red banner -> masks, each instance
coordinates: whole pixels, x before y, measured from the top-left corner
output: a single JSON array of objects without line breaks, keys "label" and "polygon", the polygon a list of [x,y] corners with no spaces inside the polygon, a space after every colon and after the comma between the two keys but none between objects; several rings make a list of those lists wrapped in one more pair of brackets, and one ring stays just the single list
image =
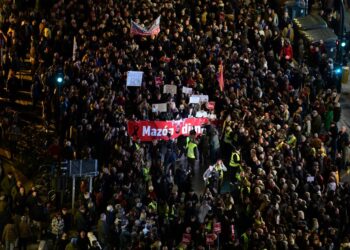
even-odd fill
[{"label": "red banner", "polygon": [[175,139],[181,135],[188,136],[191,130],[195,130],[197,134],[202,134],[202,125],[203,125],[209,122],[207,118],[188,118],[183,120],[161,121],[128,121],[128,135],[132,137],[134,140],[139,139],[142,141],[151,141],[155,139],[160,140],[169,140],[168,133],[171,139]]}]

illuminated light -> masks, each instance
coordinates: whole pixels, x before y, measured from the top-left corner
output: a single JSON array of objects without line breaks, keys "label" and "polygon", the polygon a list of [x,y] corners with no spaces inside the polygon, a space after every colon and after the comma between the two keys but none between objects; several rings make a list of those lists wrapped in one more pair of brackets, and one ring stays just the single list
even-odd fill
[{"label": "illuminated light", "polygon": [[335,70],[335,74],[341,74],[342,72],[342,68],[336,68]]},{"label": "illuminated light", "polygon": [[57,77],[57,81],[58,83],[62,83],[63,82],[63,78],[61,77]]}]

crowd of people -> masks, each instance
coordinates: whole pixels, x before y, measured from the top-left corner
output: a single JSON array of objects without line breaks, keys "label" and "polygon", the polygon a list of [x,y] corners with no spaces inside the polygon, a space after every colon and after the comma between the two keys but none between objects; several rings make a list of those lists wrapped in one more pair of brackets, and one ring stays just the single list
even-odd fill
[{"label": "crowd of people", "polygon": [[[349,135],[346,127],[338,128],[341,112],[332,58],[328,58],[324,43],[308,45],[298,36],[288,12],[280,9],[268,0],[244,1],[192,1],[79,0],[59,1],[44,8],[38,7],[39,1],[4,1],[0,10],[2,69],[1,91],[6,87],[10,100],[15,101],[19,83],[15,73],[28,53],[33,73],[32,93],[34,109],[41,104],[44,123],[55,125],[59,138],[48,147],[48,154],[54,159],[98,159],[100,172],[93,182],[93,191],[82,179],[76,212],[61,206],[53,213],[51,206],[39,197],[35,188],[28,190],[9,173],[2,177],[0,201],[0,232],[7,249],[12,249],[16,243],[23,250],[33,235],[31,230],[38,230],[38,240],[50,238],[57,249],[206,249],[208,244],[223,249],[345,249],[350,247],[349,205],[350,185],[340,182],[340,172],[347,169],[350,160]],[[181,92],[183,86],[192,88],[195,94],[205,94],[216,104],[213,114],[217,121],[206,126],[202,134],[196,133],[173,140],[143,143],[127,133],[127,120],[176,120],[195,116],[208,106],[189,103],[189,95]],[[147,26],[160,15],[160,33],[152,36],[138,36],[130,33],[130,19]],[[142,87],[126,87],[127,72],[131,70],[144,71]],[[204,170],[205,190],[193,190],[192,180],[199,177],[197,168]],[[168,111],[160,113],[152,111],[152,103],[168,103]],[[217,78],[219,64],[224,66],[224,89],[220,90]],[[177,85],[177,94],[163,94],[162,84]],[[64,86],[59,85],[56,81],[59,74],[64,76]],[[96,240],[89,240],[88,232],[95,232]],[[78,44],[73,58],[74,38]],[[26,4],[33,6],[33,10],[25,8]]]}]

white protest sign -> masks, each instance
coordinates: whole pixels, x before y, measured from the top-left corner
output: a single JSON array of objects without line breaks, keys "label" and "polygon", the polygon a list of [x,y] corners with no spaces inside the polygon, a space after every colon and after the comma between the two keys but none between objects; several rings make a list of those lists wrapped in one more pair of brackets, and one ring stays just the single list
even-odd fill
[{"label": "white protest sign", "polygon": [[127,74],[127,86],[140,87],[142,85],[142,81],[143,75],[144,72],[140,71],[128,71]]},{"label": "white protest sign", "polygon": [[169,93],[175,95],[177,92],[177,87],[176,85],[172,85],[166,84],[168,85],[164,85],[163,92],[164,94]]},{"label": "white protest sign", "polygon": [[308,176],[307,178],[307,182],[314,182],[315,178],[314,176]]},{"label": "white protest sign", "polygon": [[205,111],[201,110],[197,112],[196,113],[196,118],[207,118],[208,117],[208,113]]},{"label": "white protest sign", "polygon": [[189,103],[192,104],[190,103],[196,104],[200,103],[200,97],[197,95],[194,95],[190,96],[190,98]]},{"label": "white protest sign", "polygon": [[207,103],[209,100],[209,96],[207,95],[200,95],[200,102],[203,103]]},{"label": "white protest sign", "polygon": [[188,94],[191,95],[193,91],[193,89],[192,88],[184,87],[183,87],[182,91],[184,94]]},{"label": "white protest sign", "polygon": [[193,104],[202,103],[207,103],[209,100],[209,96],[207,95],[192,95],[191,97],[190,95],[190,99],[189,103],[195,103]]},{"label": "white protest sign", "polygon": [[156,113],[157,112],[167,112],[167,103],[160,103],[158,104],[152,104],[152,112]]}]

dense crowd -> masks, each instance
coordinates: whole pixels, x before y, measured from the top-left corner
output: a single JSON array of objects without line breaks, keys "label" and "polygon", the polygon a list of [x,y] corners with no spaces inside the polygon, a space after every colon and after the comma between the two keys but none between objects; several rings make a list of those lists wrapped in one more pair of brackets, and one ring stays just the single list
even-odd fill
[{"label": "dense crowd", "polygon": [[[43,121],[55,124],[60,139],[50,145],[48,152],[53,159],[98,159],[100,171],[93,183],[93,191],[89,192],[88,184],[83,180],[80,185],[79,202],[74,213],[63,207],[52,213],[49,203],[45,203],[34,188],[27,190],[10,172],[2,177],[0,203],[0,230],[3,242],[9,250],[16,244],[23,250],[36,229],[38,240],[49,237],[59,249],[205,249],[207,237],[220,222],[221,230],[213,239],[214,245],[224,249],[345,249],[350,247],[349,205],[350,185],[339,181],[340,171],[347,169],[350,158],[350,141],[346,127],[338,128],[341,112],[332,59],[328,58],[323,42],[310,46],[298,37],[287,11],[282,11],[267,0],[245,1],[181,1],[150,1],[62,0],[50,6],[50,11],[30,11],[22,6],[33,1],[17,1],[18,7],[3,3],[0,11],[2,66],[1,90],[6,87],[11,101],[15,101],[19,82],[15,74],[21,61],[29,54],[33,75],[32,95],[34,107],[41,104]],[[216,123],[206,126],[203,135],[192,133],[188,138],[148,143],[133,140],[127,132],[127,120],[168,120],[195,117],[196,112],[207,109],[205,105],[189,104],[189,96],[181,92],[183,86],[193,88],[194,93],[209,95],[209,100],[215,102]],[[143,37],[130,34],[130,19],[147,26],[161,14],[161,30],[158,35]],[[144,71],[142,86],[138,88],[125,86],[128,70]],[[192,184],[197,167],[204,170],[205,189],[193,191]],[[163,94],[161,84],[156,84],[155,78],[178,87],[178,94]],[[160,113],[152,112],[152,103],[168,103],[168,112]],[[224,90],[220,91],[217,74],[220,63],[224,66]],[[64,74],[64,86],[58,86],[56,82],[57,74]],[[2,130],[12,127],[10,119],[3,119]],[[76,58],[72,57],[74,36],[77,43]],[[94,232],[97,239],[89,241],[88,232]]]}]

